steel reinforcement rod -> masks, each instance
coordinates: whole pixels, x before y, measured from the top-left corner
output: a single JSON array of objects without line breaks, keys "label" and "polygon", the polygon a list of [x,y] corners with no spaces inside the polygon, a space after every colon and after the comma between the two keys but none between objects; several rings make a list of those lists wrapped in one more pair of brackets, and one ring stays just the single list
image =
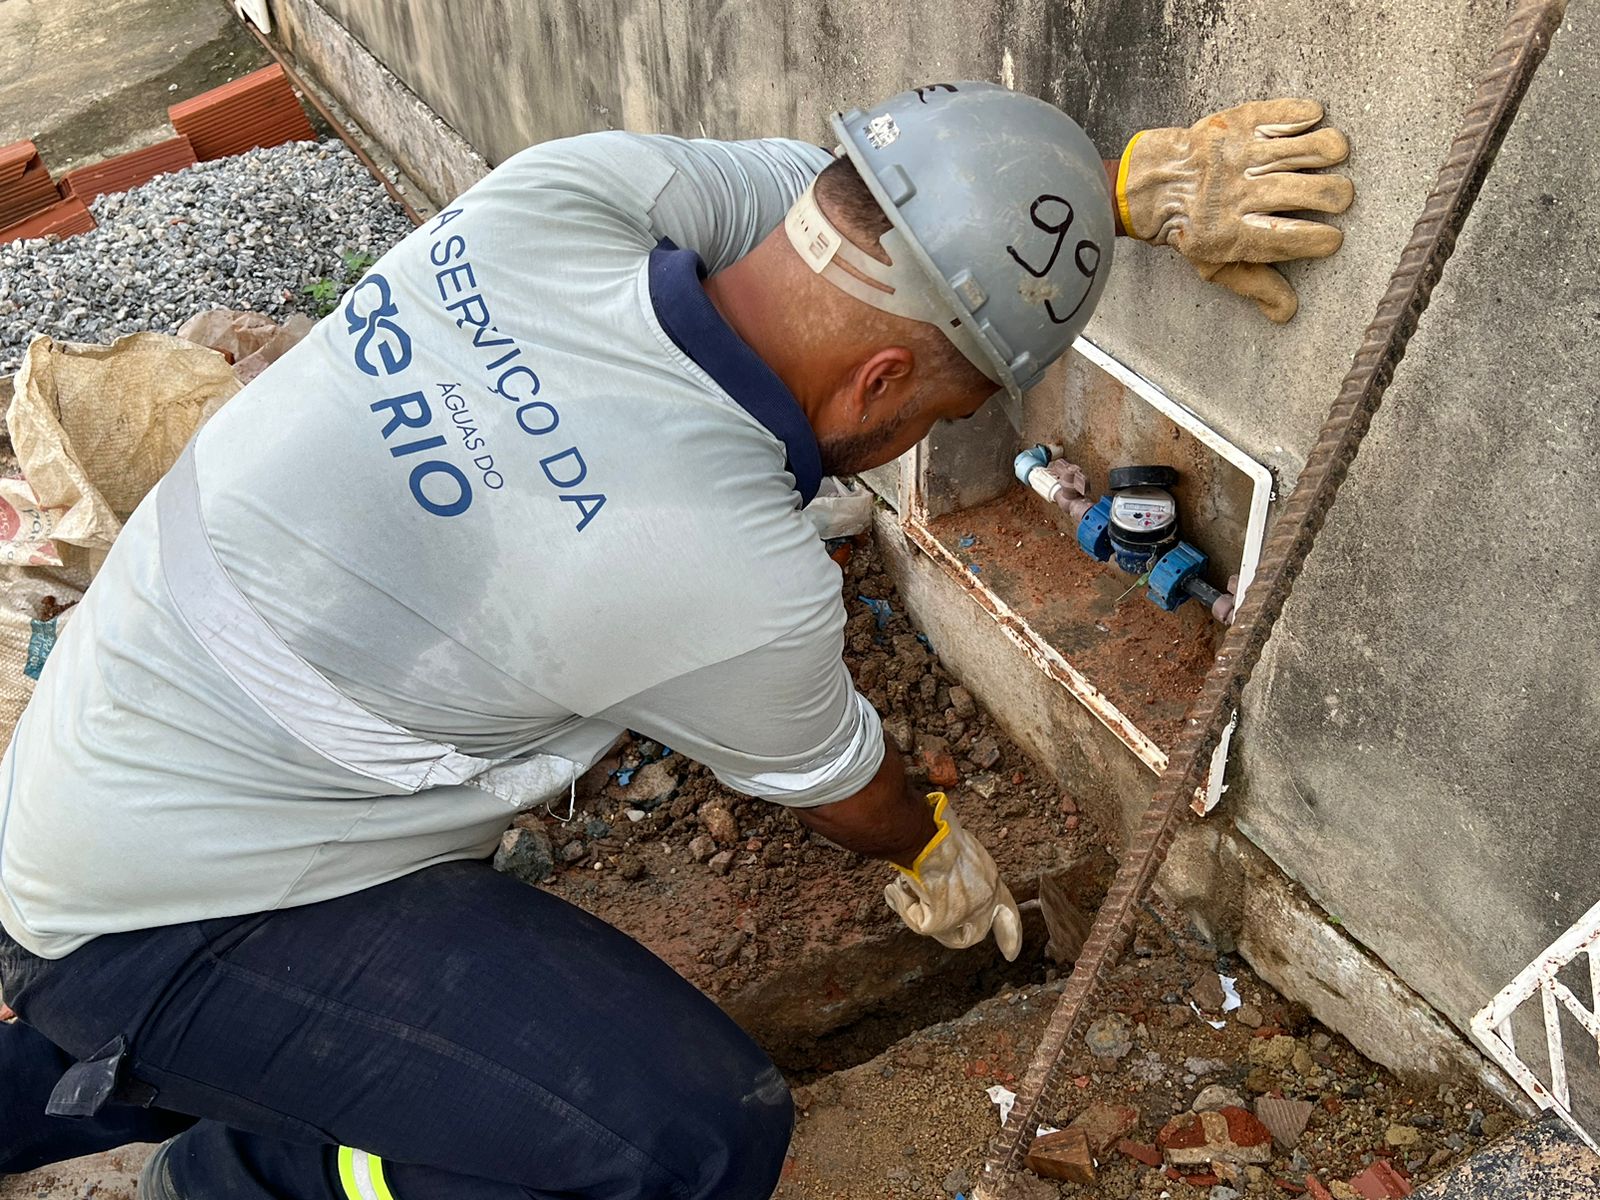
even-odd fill
[{"label": "steel reinforcement rod", "polygon": [[1565,13],[1566,0],[1522,0],[1511,13],[1498,46],[1481,77],[1435,185],[1300,476],[1264,546],[1256,578],[1185,721],[1183,729],[1029,1067],[1012,1112],[993,1143],[976,1191],[977,1200],[1001,1200],[1007,1178],[1021,1167],[1039,1123],[1063,1103],[1063,1052],[1080,1027],[1099,985],[1105,981],[1132,936],[1140,902],[1154,881],[1225,726],[1239,705],[1243,688],[1259,657],[1421,317],[1514,117]]}]

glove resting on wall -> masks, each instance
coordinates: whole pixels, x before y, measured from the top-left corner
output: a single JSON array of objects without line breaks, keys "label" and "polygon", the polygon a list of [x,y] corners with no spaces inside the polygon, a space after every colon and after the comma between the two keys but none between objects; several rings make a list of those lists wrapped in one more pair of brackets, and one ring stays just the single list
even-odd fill
[{"label": "glove resting on wall", "polygon": [[1202,276],[1256,302],[1268,319],[1284,323],[1294,316],[1299,302],[1290,283],[1268,263],[1330,256],[1340,247],[1344,233],[1323,221],[1277,215],[1288,212],[1342,213],[1353,203],[1355,187],[1346,176],[1312,173],[1344,161],[1350,152],[1347,137],[1332,127],[1308,132],[1324,118],[1322,104],[1312,99],[1283,98],[1246,103],[1206,117],[1187,128],[1151,129],[1135,135],[1124,149],[1115,196],[1127,235],[1174,248],[1194,265]]}]

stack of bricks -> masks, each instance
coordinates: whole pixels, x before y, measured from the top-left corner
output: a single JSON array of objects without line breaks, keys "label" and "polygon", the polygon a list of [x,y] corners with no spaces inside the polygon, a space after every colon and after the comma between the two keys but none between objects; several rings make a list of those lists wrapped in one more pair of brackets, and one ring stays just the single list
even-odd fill
[{"label": "stack of bricks", "polygon": [[269,147],[292,141],[315,139],[314,132],[281,66],[273,65],[170,107],[168,115],[175,130],[188,138],[198,159],[204,161],[229,156],[258,147]]},{"label": "stack of bricks", "polygon": [[93,229],[96,223],[86,204],[98,196],[130,190],[161,174],[257,148],[317,137],[282,67],[274,64],[170,107],[169,117],[178,135],[161,143],[68,172],[57,186],[31,140],[0,147],[0,242],[51,235],[68,236]]},{"label": "stack of bricks", "polygon": [[0,242],[54,234],[68,235],[94,229],[94,221],[81,199],[62,199],[49,172],[31,141],[20,141],[0,148]]}]

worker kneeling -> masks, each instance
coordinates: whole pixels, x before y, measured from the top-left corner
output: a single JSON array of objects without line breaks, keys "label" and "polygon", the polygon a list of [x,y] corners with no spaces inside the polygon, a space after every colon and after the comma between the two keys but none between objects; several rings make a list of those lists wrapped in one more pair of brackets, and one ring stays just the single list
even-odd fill
[{"label": "worker kneeling", "polygon": [[517,810],[558,798],[630,728],[707,764],[728,787],[793,807],[802,824],[844,847],[896,864],[887,899],[913,929],[959,948],[993,937],[1014,957],[1021,937],[1017,908],[984,847],[962,829],[943,796],[920,796],[843,665],[840,578],[802,510],[824,477],[888,463],[944,419],[969,416],[997,391],[1014,403],[1083,328],[1104,286],[1118,224],[1203,248],[1206,275],[1285,303],[1269,263],[1296,251],[1238,237],[1262,205],[1213,141],[1245,142],[1258,175],[1278,137],[1290,170],[1339,161],[1342,138],[1301,134],[1321,117],[1315,104],[1154,135],[1129,149],[1116,190],[1084,132],[1051,105],[989,84],[928,87],[834,119],[840,157],[792,140],[717,143],[609,132],[546,144],[514,157],[383,257],[314,333],[229,402],[132,517],[50,658],[0,769],[0,979],[17,1020],[0,1026],[0,1171],[12,1172],[137,1140],[164,1141],[139,1183],[144,1199],[763,1198],[775,1187],[793,1119],[786,1084],[761,1051],[714,1005],[641,946],[582,910],[493,872],[486,862]]}]

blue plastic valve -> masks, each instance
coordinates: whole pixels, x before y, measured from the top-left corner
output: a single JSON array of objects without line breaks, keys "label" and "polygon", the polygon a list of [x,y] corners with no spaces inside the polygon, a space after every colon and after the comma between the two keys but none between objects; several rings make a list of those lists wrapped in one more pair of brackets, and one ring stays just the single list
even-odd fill
[{"label": "blue plastic valve", "polygon": [[1081,549],[1098,561],[1105,562],[1111,556],[1111,545],[1108,530],[1111,512],[1111,498],[1103,495],[1081,519],[1076,532],[1077,541]]},{"label": "blue plastic valve", "polygon": [[1180,542],[1175,548],[1165,554],[1151,571],[1147,596],[1156,605],[1166,611],[1173,611],[1190,597],[1184,585],[1202,572],[1208,560],[1205,554],[1187,542]]},{"label": "blue plastic valve", "polygon": [[1016,455],[1013,464],[1014,473],[1019,482],[1028,486],[1028,475],[1034,469],[1048,465],[1050,460],[1049,452],[1043,444],[1035,446]]}]

